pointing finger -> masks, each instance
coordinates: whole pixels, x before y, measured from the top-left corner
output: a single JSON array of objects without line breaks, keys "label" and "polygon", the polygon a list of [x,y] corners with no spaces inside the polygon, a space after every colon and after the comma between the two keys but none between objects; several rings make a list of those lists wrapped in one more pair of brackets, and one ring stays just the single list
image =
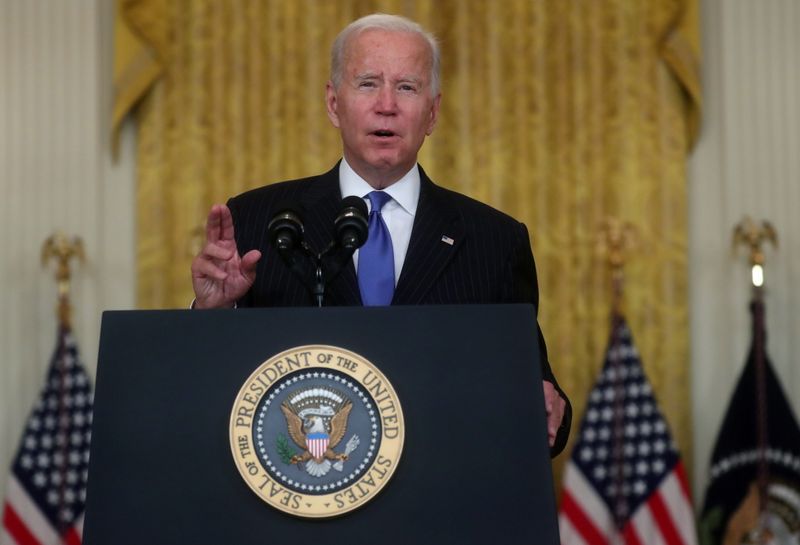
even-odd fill
[{"label": "pointing finger", "polygon": [[221,237],[222,214],[221,205],[216,204],[211,207],[208,215],[206,225],[206,240],[210,243],[215,243],[219,241]]},{"label": "pointing finger", "polygon": [[221,240],[228,241],[234,241],[234,228],[232,216],[229,208],[225,205],[218,205],[220,210],[221,223],[220,228],[220,232]]},{"label": "pointing finger", "polygon": [[226,205],[218,204],[214,204],[211,209],[207,218],[206,229],[206,237],[208,242],[213,243],[220,241],[234,241],[234,229],[232,217],[230,210]]}]

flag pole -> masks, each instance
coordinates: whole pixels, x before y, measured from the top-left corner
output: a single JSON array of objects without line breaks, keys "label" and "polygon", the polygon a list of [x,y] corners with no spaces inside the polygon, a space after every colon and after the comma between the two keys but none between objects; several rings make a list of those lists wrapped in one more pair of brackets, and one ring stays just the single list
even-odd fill
[{"label": "flag pole", "polygon": [[611,284],[611,335],[609,357],[611,367],[614,371],[613,388],[615,392],[613,412],[612,468],[617,468],[612,477],[615,483],[614,506],[613,516],[618,523],[627,516],[628,510],[627,501],[623,491],[625,476],[623,472],[625,455],[624,450],[625,441],[624,430],[624,381],[621,375],[622,356],[620,350],[623,341],[620,337],[623,314],[624,288],[625,284],[624,268],[629,254],[637,245],[636,230],[634,226],[615,217],[607,217],[599,230],[598,251],[605,256],[610,270]]},{"label": "flag pole", "polygon": [[740,245],[748,247],[749,253],[748,257],[751,270],[753,325],[753,346],[755,369],[757,444],[758,457],[757,474],[757,482],[759,505],[759,533],[763,535],[768,494],[769,468],[766,453],[769,442],[767,420],[768,422],[766,391],[766,374],[764,300],[764,270],[765,256],[762,247],[767,240],[777,247],[777,233],[769,222],[763,221],[759,225],[748,216],[734,227],[733,240],[734,252]]},{"label": "flag pole", "polygon": [[638,245],[638,239],[635,226],[628,222],[624,222],[615,217],[608,217],[602,223],[599,231],[598,248],[598,253],[605,256],[611,272],[612,305],[612,321],[622,315],[624,288],[624,266],[628,256]]},{"label": "flag pole", "polygon": [[[85,263],[85,255],[82,240],[78,237],[69,238],[63,233],[57,232],[46,239],[42,247],[42,267],[47,267],[49,261],[55,260],[56,264],[55,275],[58,300],[57,309],[58,327],[57,344],[55,362],[57,366],[58,384],[56,388],[58,404],[59,426],[70,418],[69,413],[68,398],[70,389],[67,383],[69,371],[66,367],[64,356],[67,350],[66,341],[66,335],[71,329],[71,307],[70,296],[71,280],[70,261],[75,258],[81,263]],[[58,504],[59,512],[63,510],[66,505],[67,483],[65,477],[67,470],[67,461],[69,449],[67,441],[62,441],[60,448],[60,461],[57,465],[61,476],[58,494]],[[63,537],[68,524],[63,521],[59,521],[59,534]]]}]

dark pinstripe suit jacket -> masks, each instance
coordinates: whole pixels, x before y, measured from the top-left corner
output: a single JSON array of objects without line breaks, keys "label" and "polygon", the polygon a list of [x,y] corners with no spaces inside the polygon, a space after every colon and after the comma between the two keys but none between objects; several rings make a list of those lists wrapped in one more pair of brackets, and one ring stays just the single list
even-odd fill
[{"label": "dark pinstripe suit jacket", "polygon": [[[392,304],[466,304],[531,303],[538,309],[538,288],[534,262],[526,227],[512,218],[482,203],[435,185],[420,167],[421,183],[419,202],[409,245]],[[233,216],[237,247],[241,255],[252,249],[260,249],[262,255],[251,290],[238,302],[238,306],[310,306],[314,304],[313,296],[278,256],[268,239],[267,224],[282,203],[298,203],[304,210],[305,239],[316,252],[322,250],[334,237],[334,221],[341,199],[337,166],[323,175],[264,186],[230,199],[228,204]],[[333,306],[357,306],[362,305],[354,266],[351,259],[342,271],[326,289],[325,304]],[[551,454],[555,455],[563,449],[569,432],[572,411],[566,396],[559,390],[567,403],[567,411]],[[558,387],[549,364],[544,340],[539,330],[543,377]],[[449,237],[454,243],[445,243],[442,237]]]}]

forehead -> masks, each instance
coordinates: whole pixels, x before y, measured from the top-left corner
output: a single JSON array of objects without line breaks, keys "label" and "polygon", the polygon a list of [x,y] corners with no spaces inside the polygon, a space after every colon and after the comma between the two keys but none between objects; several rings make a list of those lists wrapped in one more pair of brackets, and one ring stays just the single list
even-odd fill
[{"label": "forehead", "polygon": [[432,55],[429,44],[423,37],[414,33],[373,29],[364,31],[352,37],[347,43],[344,57],[346,70],[350,72],[360,72],[364,70],[377,70],[384,71],[391,69],[414,72],[424,76],[425,71],[430,69]]}]

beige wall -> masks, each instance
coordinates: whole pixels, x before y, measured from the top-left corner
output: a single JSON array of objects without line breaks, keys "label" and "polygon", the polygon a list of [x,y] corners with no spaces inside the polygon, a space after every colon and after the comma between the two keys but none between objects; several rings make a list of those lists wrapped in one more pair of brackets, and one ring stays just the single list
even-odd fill
[{"label": "beige wall", "polygon": [[[75,331],[88,367],[94,372],[101,311],[134,306],[134,199],[133,130],[127,127],[120,162],[111,163],[106,134],[110,106],[111,2],[104,0],[0,0],[0,282],[7,288],[0,291],[0,487],[4,487],[8,467],[29,410],[41,386],[55,338],[55,288],[51,272],[43,270],[38,259],[42,241],[57,228],[84,238],[89,262],[75,273]],[[693,402],[695,418],[695,497],[701,502],[710,449],[749,343],[748,272],[742,258],[731,255],[731,229],[746,213],[773,221],[781,236],[781,249],[767,252],[769,346],[772,359],[797,412],[800,407],[800,321],[796,315],[800,305],[800,213],[800,74],[795,59],[800,39],[792,30],[800,27],[800,5],[794,0],[708,0],[703,5],[705,116],[702,138],[690,162],[690,185]]]},{"label": "beige wall", "polygon": [[94,374],[101,312],[110,308],[132,308],[134,299],[132,131],[128,130],[122,160],[112,165],[106,136],[110,109],[110,79],[112,43],[112,17],[109,0],[0,0],[0,189],[0,303],[0,490],[4,490],[11,458],[17,447],[23,425],[41,387],[55,342],[56,326],[56,293],[52,267],[46,270],[40,264],[41,245],[50,234],[59,229],[83,239],[88,260],[76,273],[73,288],[74,328],[86,366]]},{"label": "beige wall", "polygon": [[692,369],[695,440],[695,498],[702,501],[711,450],[725,409],[744,362],[750,342],[749,273],[743,248],[736,257],[731,250],[732,228],[747,214],[757,219],[769,219],[778,231],[780,248],[767,248],[766,291],[768,346],[771,359],[797,415],[800,410],[800,236],[800,67],[796,56],[800,48],[800,4],[795,0],[707,0],[702,7],[704,63],[703,78],[705,107],[702,137],[690,163],[690,269]]}]

